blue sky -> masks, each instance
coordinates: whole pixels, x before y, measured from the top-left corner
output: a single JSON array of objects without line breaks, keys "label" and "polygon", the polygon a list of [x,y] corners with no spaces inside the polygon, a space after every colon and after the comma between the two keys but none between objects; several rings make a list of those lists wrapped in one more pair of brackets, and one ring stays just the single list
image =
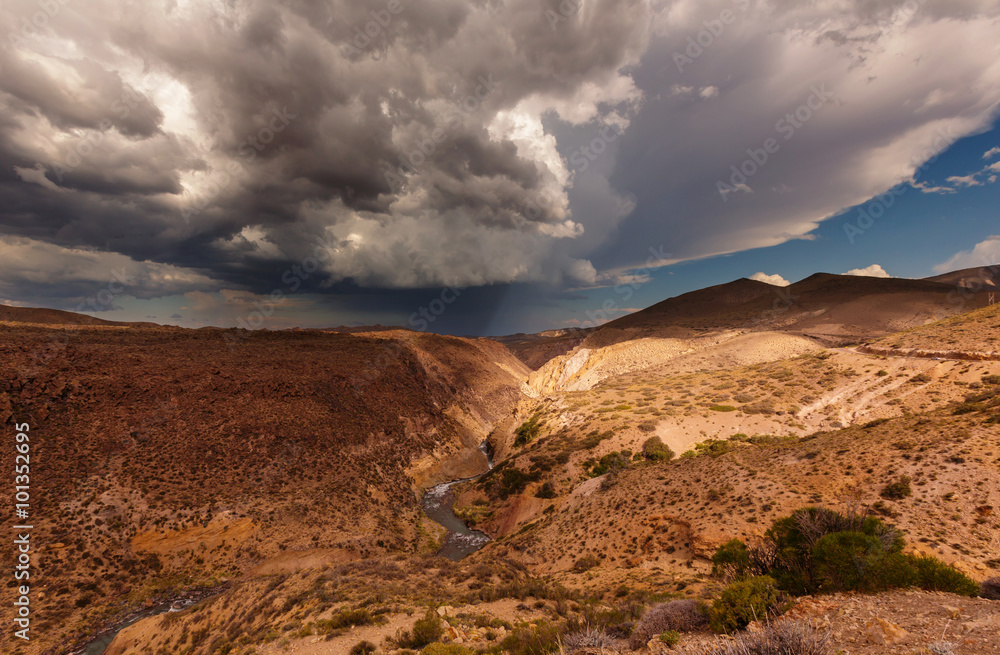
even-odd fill
[{"label": "blue sky", "polygon": [[[791,240],[777,246],[756,249],[662,267],[652,273],[650,282],[635,289],[632,301],[619,303],[619,307],[644,307],[685,292],[750,276],[758,272],[780,276],[792,283],[818,272],[840,274],[878,264],[890,276],[914,278],[929,277],[944,271],[940,268],[956,256],[1000,233],[1000,184],[990,183],[984,175],[981,184],[974,186],[951,185],[947,178],[971,175],[1000,160],[1000,152],[986,160],[983,155],[1000,144],[1000,123],[987,131],[958,140],[920,170],[919,182],[956,189],[951,193],[926,193],[907,184],[899,186],[900,193],[880,218],[851,241],[844,224],[857,225],[861,211],[878,198],[857,205],[822,223],[810,236],[815,238]],[[571,303],[575,320],[588,321],[587,312],[602,306],[606,298],[620,300],[623,294],[607,289],[584,292],[580,299]],[[1000,262],[1000,256],[990,260],[978,259],[971,253],[952,264],[957,268],[987,265]],[[990,251],[1000,255],[1000,243]]]}]

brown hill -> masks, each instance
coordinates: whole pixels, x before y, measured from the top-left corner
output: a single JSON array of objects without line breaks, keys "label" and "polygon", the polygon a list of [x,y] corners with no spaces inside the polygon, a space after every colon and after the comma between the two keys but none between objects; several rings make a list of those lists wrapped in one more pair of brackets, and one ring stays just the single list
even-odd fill
[{"label": "brown hill", "polygon": [[[228,330],[82,328],[71,332],[33,326],[5,328],[0,347],[0,419],[31,425],[31,517],[44,575],[33,589],[38,625],[29,653],[51,652],[106,623],[115,613],[157,595],[159,589],[206,585],[251,571],[273,560],[279,568],[313,556],[351,559],[386,551],[411,552],[426,548],[415,484],[431,484],[456,474],[469,475],[486,467],[477,445],[517,404],[527,368],[497,343],[407,332],[385,332],[352,335],[302,331],[244,333]],[[0,454],[0,466],[11,470],[15,451],[9,447]],[[9,632],[0,638],[2,652],[14,652]],[[0,548],[3,558],[13,557],[9,543]]]},{"label": "brown hill", "polygon": [[997,290],[1000,286],[1000,263],[988,266],[976,267],[958,270],[925,279],[955,286],[972,289]]},{"label": "brown hill", "polygon": [[864,346],[871,352],[889,353],[898,355],[905,354],[927,357],[978,359],[1000,359],[1000,303],[989,306],[932,323],[870,341]]},{"label": "brown hill", "polygon": [[798,333],[833,342],[849,342],[899,331],[985,305],[987,301],[987,293],[969,290],[959,295],[955,285],[931,280],[847,276],[818,273],[787,287],[780,287],[745,279],[683,294],[603,325],[584,341],[585,347],[599,347],[641,337],[684,338],[696,333],[724,330],[778,330]]},{"label": "brown hill", "polygon": [[53,325],[93,325],[120,326],[131,325],[128,323],[105,320],[78,313],[44,308],[18,307],[5,305],[0,305],[0,322],[10,322]]}]

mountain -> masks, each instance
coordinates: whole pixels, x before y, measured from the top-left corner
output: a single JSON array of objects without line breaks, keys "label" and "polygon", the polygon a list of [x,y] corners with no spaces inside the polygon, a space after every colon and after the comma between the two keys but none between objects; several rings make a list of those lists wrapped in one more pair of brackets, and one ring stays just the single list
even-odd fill
[{"label": "mountain", "polygon": [[585,340],[584,345],[598,347],[641,337],[687,337],[719,330],[774,330],[801,334],[835,343],[849,342],[906,329],[985,305],[988,293],[969,290],[959,293],[955,285],[936,280],[917,280],[837,275],[818,273],[787,287],[779,287],[760,282],[744,279],[683,294],[603,325]]},{"label": "mountain", "polygon": [[1000,286],[1000,264],[963,269],[927,278],[927,280],[939,282],[964,288],[990,290],[997,290]]}]

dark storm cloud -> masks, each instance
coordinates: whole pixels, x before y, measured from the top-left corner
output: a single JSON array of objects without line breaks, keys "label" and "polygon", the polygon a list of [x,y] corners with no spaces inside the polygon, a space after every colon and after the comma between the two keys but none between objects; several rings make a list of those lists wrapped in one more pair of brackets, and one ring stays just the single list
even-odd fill
[{"label": "dark storm cloud", "polygon": [[[579,234],[566,205],[567,171],[540,124],[543,112],[584,108],[587,121],[619,110],[639,94],[619,69],[637,60],[645,44],[648,5],[641,0],[595,2],[554,29],[545,12],[559,11],[559,2],[516,0],[503,4],[442,0],[289,2],[151,3],[97,2],[65,6],[39,35],[4,44],[0,98],[9,119],[0,123],[0,190],[5,208],[0,230],[60,245],[111,248],[125,255],[193,268],[233,286],[254,286],[315,252],[318,244],[327,249],[327,284],[350,278],[363,285],[392,286],[556,280],[590,269],[552,248],[556,241]],[[23,0],[4,8],[8,28],[38,8]]]},{"label": "dark storm cloud", "polygon": [[[442,285],[607,284],[655,246],[681,260],[772,244],[807,235],[818,222],[906,177],[939,132],[953,139],[982,127],[996,102],[1000,67],[989,51],[964,46],[996,38],[996,2],[926,0],[757,3],[753,0],[506,0],[154,1],[97,0],[66,4],[35,34],[24,31],[22,19],[39,10],[32,0],[15,0],[0,10],[0,156],[0,233],[28,240],[11,247],[92,248],[146,265],[168,266],[145,279],[143,294],[221,289],[269,293],[287,269],[312,259],[320,263],[302,288],[347,297],[372,288],[422,289]],[[816,84],[835,94],[763,167],[741,183],[728,173],[776,133],[777,120],[807,102]],[[40,271],[57,290],[83,274],[72,268]],[[720,198],[718,181],[733,187]]]}]

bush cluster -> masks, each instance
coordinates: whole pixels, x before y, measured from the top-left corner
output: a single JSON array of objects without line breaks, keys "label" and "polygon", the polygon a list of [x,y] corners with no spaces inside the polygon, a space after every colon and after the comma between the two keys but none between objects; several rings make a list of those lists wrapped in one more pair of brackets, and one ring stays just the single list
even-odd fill
[{"label": "bush cluster", "polygon": [[805,508],[775,522],[760,541],[751,547],[735,539],[720,547],[713,556],[714,572],[719,575],[736,580],[766,575],[774,579],[779,589],[795,594],[827,593],[839,591],[877,592],[889,589],[913,587],[973,596],[979,592],[979,586],[965,574],[935,558],[903,553],[905,543],[898,529],[875,517],[855,514],[845,515],[824,508]]}]

